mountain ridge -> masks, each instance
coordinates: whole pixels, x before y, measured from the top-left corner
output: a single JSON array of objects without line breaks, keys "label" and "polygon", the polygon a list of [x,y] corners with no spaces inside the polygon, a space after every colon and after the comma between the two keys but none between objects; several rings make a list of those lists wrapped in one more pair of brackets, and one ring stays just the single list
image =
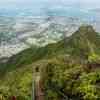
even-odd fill
[{"label": "mountain ridge", "polygon": [[[81,26],[76,32],[72,34],[72,36],[66,38],[56,43],[50,44],[44,47],[39,48],[35,47],[30,48],[23,51],[17,54],[12,56],[6,63],[2,64],[0,64],[0,92],[4,97],[5,93],[7,95],[6,100],[10,100],[8,98],[13,95],[17,95],[18,100],[26,100],[31,99],[31,95],[32,77],[35,72],[36,68],[39,68],[41,75],[43,79],[43,83],[47,99],[46,100],[53,98],[52,100],[62,100],[62,96],[58,95],[60,94],[50,89],[50,81],[52,85],[53,84],[56,83],[56,86],[60,88],[62,92],[62,88],[64,92],[70,99],[74,100],[76,97],[85,100],[93,100],[91,99],[89,98],[96,98],[94,93],[90,92],[89,97],[87,92],[88,91],[84,89],[86,86],[86,89],[88,85],[91,86],[91,82],[90,84],[89,80],[94,83],[92,85],[94,86],[98,83],[93,82],[99,80],[99,71],[100,69],[98,64],[98,66],[94,65],[94,61],[97,65],[100,60],[100,46],[98,45],[100,42],[98,33],[94,30],[92,26]],[[96,92],[98,97],[99,96],[99,92]],[[86,79],[86,83],[84,83],[85,78]],[[88,36],[84,36],[84,32],[86,35]],[[71,87],[75,85],[77,87]],[[91,39],[91,34],[93,35]],[[92,91],[90,87],[89,89]],[[98,100],[96,99],[95,99],[94,100]]]},{"label": "mountain ridge", "polygon": [[[100,39],[98,38],[100,38],[99,33],[95,32],[95,31],[92,26],[86,25],[88,26],[82,26],[71,36],[59,41],[60,42],[49,44],[47,46],[39,48],[35,47],[30,48],[23,51],[13,56],[9,59],[7,64],[8,66],[13,65],[18,66],[28,64],[40,59],[51,57],[61,53],[62,54],[71,54],[73,57],[75,53],[76,56],[80,56],[82,53],[82,56],[89,56],[87,55],[90,51],[90,47],[94,49],[100,48],[99,43],[100,43]],[[93,47],[90,46],[94,45],[93,46]],[[99,51],[98,49],[97,51]]]}]

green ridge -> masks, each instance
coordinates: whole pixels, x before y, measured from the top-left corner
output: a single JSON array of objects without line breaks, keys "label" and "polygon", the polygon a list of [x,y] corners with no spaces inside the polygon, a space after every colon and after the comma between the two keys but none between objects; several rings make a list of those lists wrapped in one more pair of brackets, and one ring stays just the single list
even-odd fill
[{"label": "green ridge", "polygon": [[44,87],[45,93],[46,95],[45,100],[62,100],[63,98],[64,97],[57,92],[58,91],[52,90],[52,85],[53,83],[54,87],[58,87],[60,92],[62,92],[70,98],[70,99],[75,100],[99,100],[100,93],[99,91],[100,73],[99,75],[100,69],[99,70],[100,64],[99,66],[100,58],[100,37],[99,33],[95,32],[95,31],[92,26],[82,26],[71,36],[60,41],[56,43],[47,45],[47,46],[39,48],[35,47],[30,48],[12,56],[8,61],[8,62],[4,64],[0,64],[0,95],[4,96],[5,100],[9,100],[10,96],[15,95],[17,96],[18,100],[31,100],[31,91],[33,70],[37,66],[41,68],[42,77],[44,81]]}]

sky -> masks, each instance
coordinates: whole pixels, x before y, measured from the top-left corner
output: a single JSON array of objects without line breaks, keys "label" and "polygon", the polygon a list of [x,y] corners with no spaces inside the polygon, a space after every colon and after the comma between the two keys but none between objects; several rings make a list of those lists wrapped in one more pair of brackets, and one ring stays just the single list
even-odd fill
[{"label": "sky", "polygon": [[14,6],[18,6],[16,7],[22,6],[26,6],[26,7],[30,5],[36,6],[37,4],[37,6],[41,4],[41,5],[52,4],[56,4],[54,5],[60,4],[64,5],[62,4],[69,5],[77,5],[75,6],[79,5],[77,6],[81,5],[80,6],[88,7],[92,7],[97,8],[95,7],[100,7],[100,0],[0,0],[0,5],[1,7]]}]

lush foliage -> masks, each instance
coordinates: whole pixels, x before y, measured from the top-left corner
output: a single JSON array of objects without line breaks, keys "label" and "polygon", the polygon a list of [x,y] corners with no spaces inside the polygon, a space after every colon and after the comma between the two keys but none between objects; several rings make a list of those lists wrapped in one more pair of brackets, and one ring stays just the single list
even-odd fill
[{"label": "lush foliage", "polygon": [[33,72],[32,72],[35,67],[38,66],[42,69],[41,72],[44,85],[44,91],[46,95],[45,99],[48,100],[62,100],[68,98],[68,99],[77,100],[99,100],[100,94],[100,86],[99,88],[100,80],[100,38],[99,33],[95,32],[93,28],[90,26],[83,26],[71,36],[54,44],[50,44],[44,47],[39,48],[35,47],[30,48],[21,52],[21,53],[15,55],[10,58],[7,63],[1,64],[0,65],[0,96],[4,96],[5,100],[9,100],[10,97],[14,95],[19,99],[17,100],[31,100],[32,88],[32,82]]},{"label": "lush foliage", "polygon": [[[70,58],[70,61],[69,58],[66,58],[66,61],[64,60],[55,59],[58,60],[54,62],[54,61],[49,62],[44,71],[42,72],[44,73],[43,76],[44,84],[46,95],[46,100],[61,100],[61,98],[65,98],[66,97],[73,100],[82,100],[80,99],[89,100],[99,100],[100,94],[100,86],[99,88],[100,80],[100,71],[99,67],[100,67],[99,65],[97,69],[94,68],[92,71],[92,69],[88,69],[88,71],[85,67],[89,68],[88,67],[88,65],[83,65],[79,63],[75,63],[79,61],[76,61]],[[96,67],[98,66],[94,66],[92,67]]]}]

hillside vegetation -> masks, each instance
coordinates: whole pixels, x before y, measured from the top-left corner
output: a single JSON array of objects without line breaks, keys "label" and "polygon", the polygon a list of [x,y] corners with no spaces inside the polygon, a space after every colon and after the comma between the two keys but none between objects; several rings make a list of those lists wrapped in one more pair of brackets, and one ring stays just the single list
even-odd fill
[{"label": "hillside vegetation", "polygon": [[100,86],[99,88],[100,80],[100,34],[96,32],[95,31],[92,26],[81,26],[76,32],[72,34],[72,36],[66,38],[56,43],[47,45],[47,46],[39,48],[35,47],[30,48],[19,53],[11,57],[5,64],[1,64],[0,67],[0,95],[4,95],[2,96],[7,100],[13,95],[17,96],[18,100],[31,100],[32,87],[32,83],[33,73],[35,73],[34,69],[39,66],[40,70],[41,76],[43,83],[45,95],[45,100],[63,100],[67,98],[69,99],[67,100],[99,100],[100,98]]}]

